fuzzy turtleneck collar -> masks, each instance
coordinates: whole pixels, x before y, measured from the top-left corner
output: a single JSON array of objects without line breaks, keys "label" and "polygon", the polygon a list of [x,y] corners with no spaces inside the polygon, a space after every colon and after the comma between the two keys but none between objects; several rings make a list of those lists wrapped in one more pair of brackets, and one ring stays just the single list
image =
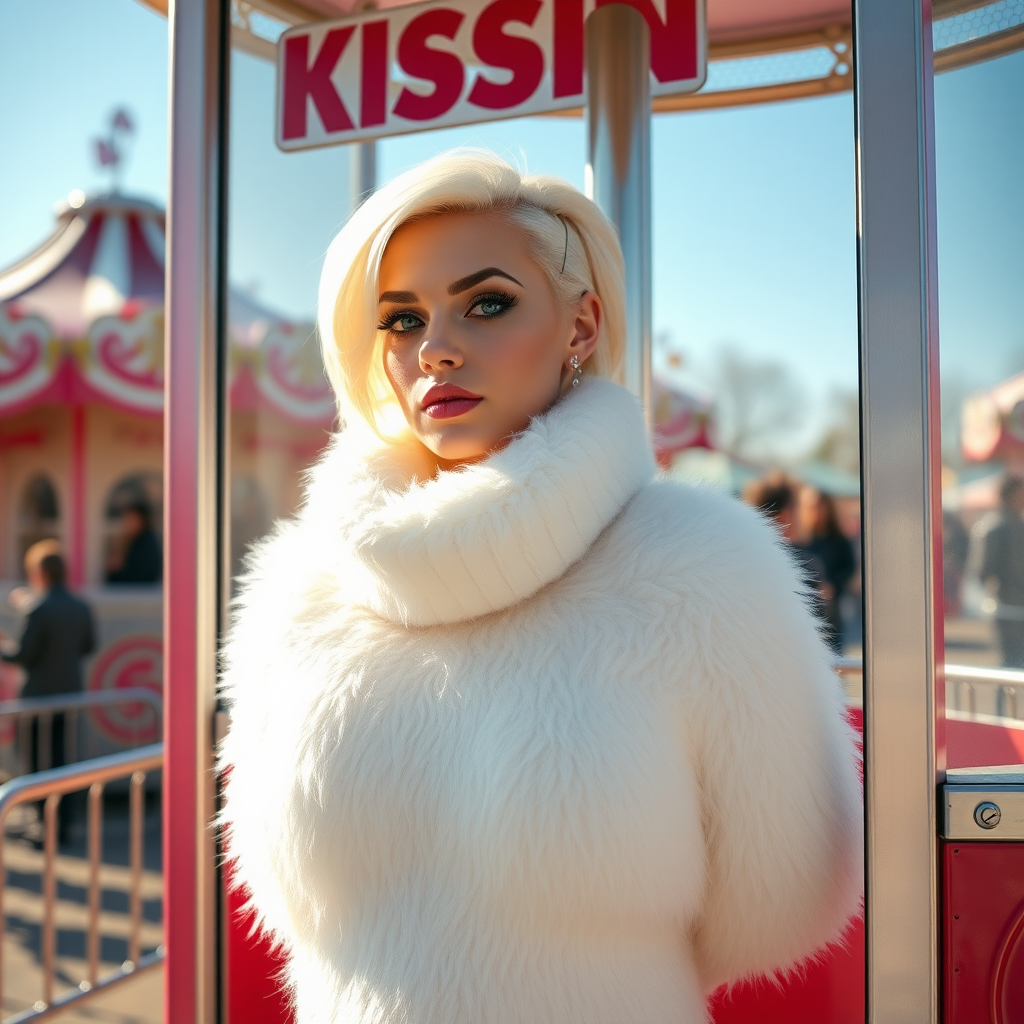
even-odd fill
[{"label": "fuzzy turtleneck collar", "polygon": [[312,474],[303,520],[323,530],[326,550],[345,549],[336,579],[346,603],[361,605],[386,618],[410,626],[427,626],[468,619],[494,612],[524,600],[561,575],[580,558],[638,490],[654,476],[655,468],[639,403],[623,387],[603,379],[585,378],[580,387],[563,398],[500,451],[479,463],[429,477],[417,454],[397,445],[366,451],[343,432]]}]

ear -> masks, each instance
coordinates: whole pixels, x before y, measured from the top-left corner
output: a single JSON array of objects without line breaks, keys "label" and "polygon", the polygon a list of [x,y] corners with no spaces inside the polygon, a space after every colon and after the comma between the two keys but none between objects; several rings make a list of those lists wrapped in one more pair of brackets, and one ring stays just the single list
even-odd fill
[{"label": "ear", "polygon": [[600,329],[603,319],[603,308],[600,298],[590,290],[581,296],[579,308],[573,324],[573,332],[566,350],[565,357],[566,364],[575,354],[582,366],[593,353],[598,343]]}]

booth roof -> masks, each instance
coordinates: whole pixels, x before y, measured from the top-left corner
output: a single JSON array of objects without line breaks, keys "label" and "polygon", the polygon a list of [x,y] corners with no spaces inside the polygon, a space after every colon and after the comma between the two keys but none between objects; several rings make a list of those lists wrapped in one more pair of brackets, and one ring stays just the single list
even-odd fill
[{"label": "booth roof", "polygon": [[[845,25],[851,22],[851,5],[849,0],[707,0],[707,18],[709,39],[712,44],[762,39],[821,29],[839,24]],[[419,0],[380,0],[368,4],[361,0],[259,0],[253,5],[271,12],[275,9],[283,14],[302,14],[309,20],[336,17],[373,7],[384,8],[402,6]]]}]

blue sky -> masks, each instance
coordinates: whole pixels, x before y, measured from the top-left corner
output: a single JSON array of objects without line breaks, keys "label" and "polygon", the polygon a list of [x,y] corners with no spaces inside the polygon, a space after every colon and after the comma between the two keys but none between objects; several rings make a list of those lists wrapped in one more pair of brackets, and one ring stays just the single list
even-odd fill
[{"label": "blue sky", "polygon": [[[813,404],[808,430],[826,415],[828,394],[857,387],[855,209],[851,96],[846,95],[726,111],[656,116],[654,123],[654,325],[663,347],[684,353],[684,371],[700,381],[723,345],[787,364]],[[164,202],[166,195],[166,21],[132,0],[0,0],[0,136],[16,158],[0,161],[0,265],[8,264],[38,243],[51,229],[53,203],[74,188],[104,188],[104,176],[93,163],[90,143],[116,105],[130,108],[138,129],[123,188]],[[1024,366],[1024,124],[1024,53],[938,77],[936,85],[940,270],[940,320],[944,374],[965,387],[985,386]],[[293,318],[312,317],[321,254],[349,211],[349,154],[343,148],[284,155],[272,142],[273,68],[240,54],[233,61],[230,230],[230,277]],[[558,174],[583,187],[583,123],[572,119],[540,118],[402,137],[380,144],[380,172],[387,177],[431,154],[465,144],[493,147],[534,171]]]}]

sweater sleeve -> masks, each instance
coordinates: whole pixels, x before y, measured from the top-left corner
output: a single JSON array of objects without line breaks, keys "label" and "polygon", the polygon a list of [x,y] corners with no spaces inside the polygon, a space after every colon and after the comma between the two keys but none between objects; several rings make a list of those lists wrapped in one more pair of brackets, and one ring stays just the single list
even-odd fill
[{"label": "sweater sleeve", "polygon": [[688,698],[685,719],[700,789],[707,858],[705,900],[692,940],[705,991],[747,976],[783,970],[841,935],[851,915],[857,913],[863,882],[862,814],[855,735],[845,720],[845,701],[792,560],[765,522],[755,513],[735,503],[718,522],[727,545],[704,566],[704,607],[699,626],[697,681]]},{"label": "sweater sleeve", "polygon": [[303,771],[298,761],[306,706],[299,692],[304,670],[292,649],[288,625],[295,620],[298,582],[303,570],[289,542],[292,526],[280,527],[249,556],[247,572],[235,603],[233,622],[221,656],[221,693],[230,706],[231,725],[219,749],[218,767],[221,772],[224,800],[218,823],[224,834],[229,883],[243,891],[255,924],[277,943],[289,947],[295,934],[316,918],[316,908],[305,890],[303,852],[308,845],[308,831],[296,817],[297,791],[303,788]]}]

